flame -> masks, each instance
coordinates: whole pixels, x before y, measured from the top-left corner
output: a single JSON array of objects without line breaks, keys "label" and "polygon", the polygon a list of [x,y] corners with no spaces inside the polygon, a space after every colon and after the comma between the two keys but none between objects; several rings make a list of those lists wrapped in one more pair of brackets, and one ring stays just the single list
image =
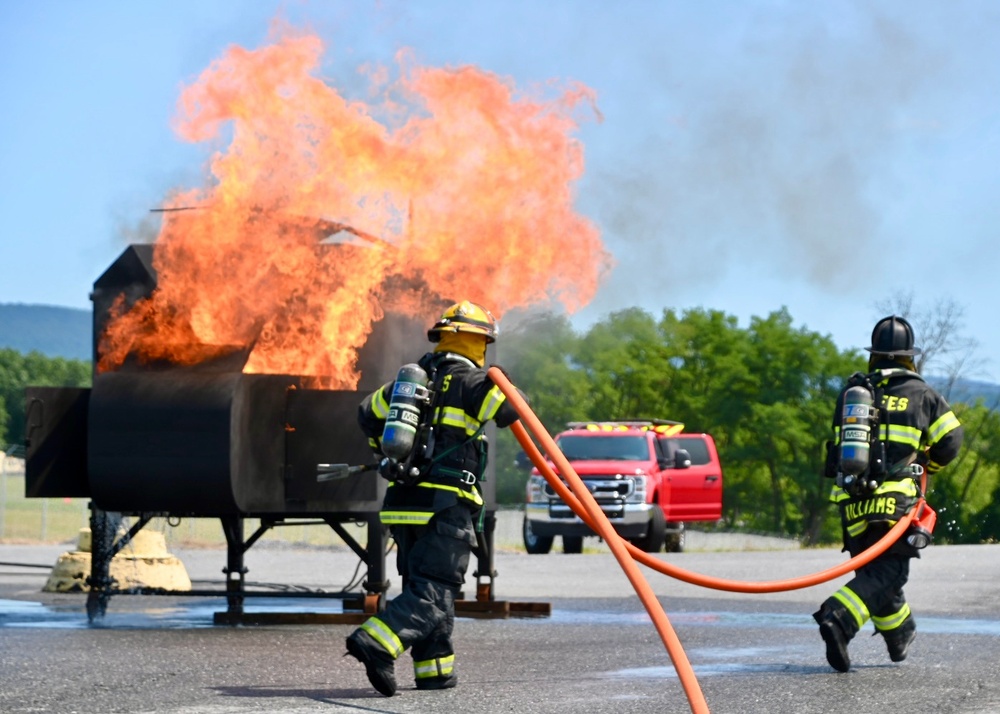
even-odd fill
[{"label": "flame", "polygon": [[469,65],[455,69],[420,67],[407,52],[398,53],[399,79],[389,84],[384,68],[368,71],[374,103],[349,100],[317,76],[324,45],[317,37],[282,28],[268,46],[253,51],[233,46],[181,92],[175,129],[184,140],[219,144],[210,162],[211,178],[205,187],[178,191],[165,205],[198,209],[166,213],[153,256],[159,283],[151,296],[129,307],[120,298],[99,344],[99,370],[117,369],[129,355],[187,365],[230,351],[249,351],[245,372],[315,375],[329,388],[354,388],[357,351],[386,310],[431,321],[442,300],[471,299],[500,315],[511,308],[560,303],[570,313],[589,303],[611,262],[595,226],[573,210],[573,185],[584,171],[583,147],[572,135],[581,113],[596,112],[594,92],[579,84],[563,88],[550,101],[520,95],[510,81]]}]

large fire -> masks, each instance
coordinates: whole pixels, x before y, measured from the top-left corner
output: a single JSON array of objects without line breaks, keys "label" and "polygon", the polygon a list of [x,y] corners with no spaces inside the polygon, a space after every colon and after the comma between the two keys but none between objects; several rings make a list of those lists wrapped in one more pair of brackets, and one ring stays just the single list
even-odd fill
[{"label": "large fire", "polygon": [[407,54],[399,54],[400,80],[389,83],[386,70],[368,71],[373,102],[350,101],[317,75],[324,46],[318,37],[285,31],[257,51],[233,46],[181,92],[176,130],[185,141],[218,143],[207,187],[179,191],[166,200],[164,219],[154,253],[159,285],[151,297],[128,307],[120,300],[99,345],[99,370],[115,370],[129,357],[190,365],[230,349],[250,350],[246,372],[313,375],[329,388],[355,388],[357,351],[385,310],[430,320],[443,300],[469,299],[489,307],[498,316],[513,307],[561,304],[569,313],[590,302],[610,261],[595,226],[572,209],[572,187],[583,171],[583,148],[572,136],[579,113],[595,113],[593,92],[580,85],[563,88],[549,101],[519,96],[510,82],[475,67],[445,69],[418,67]]}]

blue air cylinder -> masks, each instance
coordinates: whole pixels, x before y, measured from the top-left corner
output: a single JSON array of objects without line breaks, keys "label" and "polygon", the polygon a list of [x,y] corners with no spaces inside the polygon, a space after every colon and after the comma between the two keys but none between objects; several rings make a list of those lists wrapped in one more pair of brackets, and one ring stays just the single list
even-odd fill
[{"label": "blue air cylinder", "polygon": [[381,443],[383,454],[400,462],[405,461],[412,451],[416,441],[418,428],[421,422],[421,413],[423,405],[429,401],[428,374],[418,364],[410,363],[401,367],[396,377],[384,426]]},{"label": "blue air cylinder", "polygon": [[852,386],[845,390],[840,431],[840,470],[844,475],[860,476],[869,468],[873,427],[877,428],[873,394],[867,388],[860,386]]}]

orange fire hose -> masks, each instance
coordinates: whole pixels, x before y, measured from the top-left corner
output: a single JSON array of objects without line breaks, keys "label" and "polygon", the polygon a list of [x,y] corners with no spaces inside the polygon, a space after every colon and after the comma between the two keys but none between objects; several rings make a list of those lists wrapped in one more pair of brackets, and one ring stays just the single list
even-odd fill
[{"label": "orange fire hose", "polygon": [[636,560],[657,571],[685,582],[713,589],[751,593],[778,592],[805,588],[831,580],[858,568],[885,552],[909,526],[919,509],[915,508],[899,520],[879,542],[846,562],[815,574],[785,580],[760,582],[734,581],[696,573],[666,563],[639,549],[619,537],[585,485],[520,394],[500,370],[492,366],[489,375],[543,446],[568,483],[569,489],[549,465],[521,422],[513,423],[511,430],[529,457],[556,492],[589,527],[605,540],[632,584],[651,617],[667,649],[694,713],[708,712],[707,705],[686,655],[661,606],[635,565]]},{"label": "orange fire hose", "polygon": [[[543,444],[575,493],[578,499],[575,505],[582,508],[580,512],[588,515],[587,522],[606,542],[625,573],[647,611],[667,650],[689,702],[693,714],[709,714],[707,704],[682,645],[655,594],[627,550],[625,541],[618,537],[613,527],[588,489],[558,448],[524,400],[499,369],[494,367],[488,370],[494,382],[500,387],[523,420],[528,423],[535,435]],[[516,435],[527,437],[524,427],[518,422],[513,425]]]}]

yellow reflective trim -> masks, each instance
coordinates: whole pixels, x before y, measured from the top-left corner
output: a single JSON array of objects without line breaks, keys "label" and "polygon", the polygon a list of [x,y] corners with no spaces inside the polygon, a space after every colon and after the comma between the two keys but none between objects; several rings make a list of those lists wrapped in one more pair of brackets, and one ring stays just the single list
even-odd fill
[{"label": "yellow reflective trim", "polygon": [[401,642],[394,632],[382,621],[376,617],[372,617],[365,621],[360,627],[381,645],[383,649],[387,652],[395,659],[405,650]]},{"label": "yellow reflective trim", "polygon": [[900,481],[886,481],[879,485],[873,495],[882,495],[890,493],[898,493],[906,496],[917,497],[917,491],[916,482],[910,478]]},{"label": "yellow reflective trim", "polygon": [[452,407],[444,407],[437,410],[434,421],[438,424],[456,428],[463,429],[466,435],[470,436],[476,433],[482,423],[474,419],[461,409]]},{"label": "yellow reflective trim", "polygon": [[477,490],[469,490],[454,486],[444,484],[428,482],[422,482],[417,485],[420,487],[438,489],[453,492],[459,497],[473,502],[475,505],[480,506],[485,503]]},{"label": "yellow reflective trim", "polygon": [[851,524],[847,528],[848,534],[853,537],[857,537],[867,529],[868,524],[867,520],[861,520]]},{"label": "yellow reflective trim", "polygon": [[933,445],[949,432],[960,426],[960,422],[952,411],[948,411],[931,425],[928,430],[928,445]]},{"label": "yellow reflective trim", "polygon": [[850,494],[847,493],[844,489],[839,486],[834,485],[832,489],[829,499],[831,502],[836,503],[850,498]]},{"label": "yellow reflective trim", "polygon": [[921,435],[921,431],[914,427],[895,424],[882,424],[880,427],[880,440],[898,443],[917,449],[920,445]]},{"label": "yellow reflective trim", "polygon": [[384,390],[385,384],[379,388],[373,397],[371,404],[372,414],[379,419],[385,419],[389,410],[389,403],[385,397]]},{"label": "yellow reflective trim", "polygon": [[903,607],[894,614],[884,617],[871,617],[872,621],[876,629],[883,632],[895,629],[902,625],[905,620],[910,617],[911,611],[909,605],[904,603]]},{"label": "yellow reflective trim", "polygon": [[435,677],[446,676],[452,673],[454,669],[454,655],[451,655],[443,657],[429,660],[419,661],[414,661],[414,673],[415,679],[422,679]]},{"label": "yellow reflective trim", "polygon": [[846,585],[832,595],[838,601],[851,613],[860,629],[870,617],[869,610],[861,598],[848,587]]},{"label": "yellow reflective trim", "polygon": [[381,523],[388,525],[426,525],[434,514],[431,512],[407,511],[382,511],[379,515]]},{"label": "yellow reflective trim", "polygon": [[[423,511],[409,510],[383,510],[379,515],[381,523],[388,525],[426,525],[434,514],[432,510]],[[428,482],[419,482],[416,487],[435,489],[452,492],[462,499],[469,501],[476,507],[481,507],[485,503],[478,491],[473,489],[469,490],[444,484]],[[390,488],[396,484],[389,484]]]},{"label": "yellow reflective trim", "polygon": [[504,402],[506,397],[500,389],[494,385],[488,393],[486,398],[483,402],[477,415],[477,419],[481,423],[493,418]]}]

